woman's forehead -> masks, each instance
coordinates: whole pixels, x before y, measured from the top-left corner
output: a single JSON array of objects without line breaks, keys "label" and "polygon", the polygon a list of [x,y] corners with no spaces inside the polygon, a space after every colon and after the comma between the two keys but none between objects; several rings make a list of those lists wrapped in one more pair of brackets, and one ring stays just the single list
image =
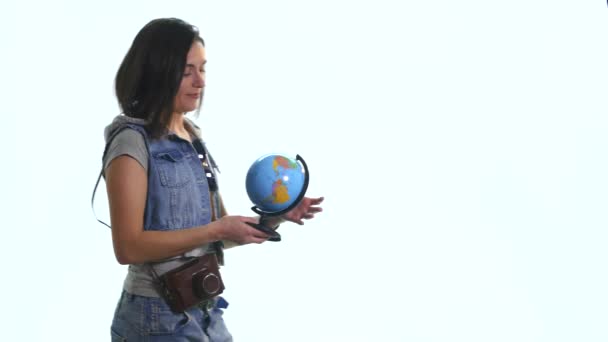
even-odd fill
[{"label": "woman's forehead", "polygon": [[187,59],[190,64],[191,60],[193,62],[198,62],[198,64],[200,64],[206,62],[206,59],[205,48],[201,42],[197,41],[195,41],[191,46],[191,47],[187,55]]}]

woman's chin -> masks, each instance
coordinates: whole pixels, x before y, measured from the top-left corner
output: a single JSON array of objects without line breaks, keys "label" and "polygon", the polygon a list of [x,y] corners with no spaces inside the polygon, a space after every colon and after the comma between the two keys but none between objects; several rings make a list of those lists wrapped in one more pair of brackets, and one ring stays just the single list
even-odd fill
[{"label": "woman's chin", "polygon": [[182,113],[186,114],[186,113],[194,111],[198,108],[197,104],[196,106],[186,106],[179,108],[180,109],[175,111],[175,112]]}]

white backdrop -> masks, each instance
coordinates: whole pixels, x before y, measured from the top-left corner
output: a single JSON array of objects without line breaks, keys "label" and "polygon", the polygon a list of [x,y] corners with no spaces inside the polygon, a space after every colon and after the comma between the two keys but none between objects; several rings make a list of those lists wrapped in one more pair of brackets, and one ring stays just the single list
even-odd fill
[{"label": "white backdrop", "polygon": [[[604,1],[563,0],[363,1],[257,1],[13,1],[0,4],[0,71],[3,114],[1,194],[3,233],[2,311],[3,341],[109,341],[109,326],[127,268],[114,260],[109,230],[95,221],[88,202],[100,167],[104,127],[119,112],[113,93],[113,77],[137,30],[153,18],[176,16],[198,25],[207,44],[208,76],[205,103],[198,122],[222,171],[220,182],[230,213],[251,214],[243,183],[248,166],[259,156],[272,151],[303,155],[311,170],[310,196],[326,195],[325,212],[303,227],[284,225],[282,242],[229,249],[224,274],[230,306],[224,316],[237,341],[608,341],[607,217],[608,193],[607,170],[608,10]],[[109,220],[103,185],[95,205],[101,219]]]}]

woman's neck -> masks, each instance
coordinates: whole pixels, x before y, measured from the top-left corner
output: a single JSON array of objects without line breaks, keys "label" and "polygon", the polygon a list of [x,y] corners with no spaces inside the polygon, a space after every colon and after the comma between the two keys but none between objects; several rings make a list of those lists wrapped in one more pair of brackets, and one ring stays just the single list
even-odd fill
[{"label": "woman's neck", "polygon": [[182,138],[186,140],[190,141],[190,135],[184,123],[184,121],[185,115],[181,113],[173,113],[171,120],[168,125],[168,130],[176,134]]}]

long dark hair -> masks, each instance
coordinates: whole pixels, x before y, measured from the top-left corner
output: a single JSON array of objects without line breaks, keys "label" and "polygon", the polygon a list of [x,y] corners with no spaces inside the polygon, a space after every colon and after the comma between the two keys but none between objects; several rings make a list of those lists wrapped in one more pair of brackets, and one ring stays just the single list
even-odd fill
[{"label": "long dark hair", "polygon": [[121,109],[126,116],[143,119],[148,122],[147,128],[152,137],[158,137],[166,133],[167,126],[170,121],[174,106],[174,100],[179,88],[183,76],[188,52],[195,41],[199,41],[204,45],[204,41],[200,36],[197,28],[180,19],[172,18],[154,19],[143,27],[136,36],[130,48],[119,67],[115,80],[115,91]]}]

